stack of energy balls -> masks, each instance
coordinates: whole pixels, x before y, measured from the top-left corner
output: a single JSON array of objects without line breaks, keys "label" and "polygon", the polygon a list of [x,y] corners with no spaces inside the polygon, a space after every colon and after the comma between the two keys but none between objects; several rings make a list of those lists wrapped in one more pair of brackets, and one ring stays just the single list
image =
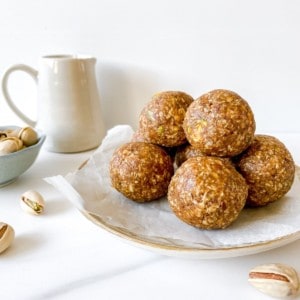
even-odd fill
[{"label": "stack of energy balls", "polygon": [[244,206],[259,207],[281,199],[290,189],[294,180],[295,168],[293,158],[283,143],[273,136],[255,134],[256,125],[253,113],[248,103],[236,93],[228,90],[220,89],[208,92],[195,100],[188,94],[178,91],[166,91],[154,95],[149,103],[141,111],[138,129],[130,142],[115,150],[110,162],[110,174],[112,186],[126,197],[137,202],[147,202],[167,196],[170,207],[177,217],[188,224],[203,229],[224,229],[237,219]]}]

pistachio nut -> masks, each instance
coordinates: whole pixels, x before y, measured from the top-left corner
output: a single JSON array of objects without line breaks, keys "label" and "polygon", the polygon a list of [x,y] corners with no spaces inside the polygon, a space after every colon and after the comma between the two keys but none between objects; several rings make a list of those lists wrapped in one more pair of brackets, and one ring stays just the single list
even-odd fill
[{"label": "pistachio nut", "polygon": [[249,275],[249,283],[257,289],[262,292],[268,295],[279,298],[296,295],[299,289],[299,279],[296,271],[291,267],[283,264],[277,263],[273,263],[271,264],[266,264],[260,265],[250,270]]},{"label": "pistachio nut", "polygon": [[14,239],[15,234],[14,233],[14,229],[9,225],[5,223],[1,222],[0,223],[0,253],[1,253],[7,249],[12,243]]},{"label": "pistachio nut", "polygon": [[7,129],[3,131],[7,136],[8,137],[18,137],[18,136],[20,129],[21,128],[17,128],[15,129]]},{"label": "pistachio nut", "polygon": [[14,141],[17,145],[18,149],[19,150],[21,150],[22,149],[24,145],[22,140],[16,137],[7,137],[6,139]]},{"label": "pistachio nut", "polygon": [[28,190],[21,196],[20,203],[22,209],[26,212],[32,214],[37,215],[41,214],[44,210],[45,203],[44,199],[40,193],[36,191],[32,190]]},{"label": "pistachio nut", "polygon": [[38,135],[36,131],[33,128],[29,127],[25,127],[21,129],[18,134],[18,138],[21,139],[25,146],[30,146],[36,144],[38,141]]},{"label": "pistachio nut", "polygon": [[7,136],[7,135],[4,131],[0,131],[0,140],[6,138]]},{"label": "pistachio nut", "polygon": [[7,137],[0,140],[0,155],[5,155],[10,153],[15,152],[23,148],[23,142],[19,139],[15,137]]}]

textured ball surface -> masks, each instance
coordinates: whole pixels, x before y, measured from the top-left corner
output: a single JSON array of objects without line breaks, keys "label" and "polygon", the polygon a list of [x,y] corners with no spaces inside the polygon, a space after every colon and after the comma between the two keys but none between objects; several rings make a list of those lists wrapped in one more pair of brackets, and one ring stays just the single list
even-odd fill
[{"label": "textured ball surface", "polygon": [[145,141],[167,147],[174,147],[185,143],[186,139],[183,127],[183,123],[187,108],[193,102],[193,98],[187,94],[179,91],[164,91],[166,92],[161,92],[154,95],[151,100],[143,109],[140,115],[139,122],[139,131],[145,139]]},{"label": "textured ball surface", "polygon": [[168,186],[174,172],[172,160],[168,154],[160,147],[152,144],[141,142],[132,142],[123,145],[115,151],[110,161],[110,175],[112,186],[118,191],[128,198],[138,202],[145,202],[157,199],[167,194]]},{"label": "textured ball surface", "polygon": [[247,205],[252,206],[262,206],[275,201],[283,197],[291,188],[295,174],[295,165],[292,156],[284,144],[274,137],[266,135],[256,135],[253,142],[249,148],[237,158],[236,166],[245,179],[249,187],[249,193],[247,201]]},{"label": "textured ball surface", "polygon": [[250,145],[253,140],[256,126],[253,113],[247,102],[237,94],[231,91],[219,89],[220,90],[214,90],[203,95],[194,101],[187,110],[183,126],[188,142],[193,146],[208,155],[226,157],[231,157],[237,155],[246,149]]},{"label": "textured ball surface", "polygon": [[190,158],[186,161],[178,168],[169,185],[168,200],[171,208],[178,218],[190,225],[200,228],[207,229],[220,229],[225,228],[231,224],[239,215],[245,204],[248,192],[248,187],[242,175],[237,172],[231,162],[226,159],[204,156]]}]

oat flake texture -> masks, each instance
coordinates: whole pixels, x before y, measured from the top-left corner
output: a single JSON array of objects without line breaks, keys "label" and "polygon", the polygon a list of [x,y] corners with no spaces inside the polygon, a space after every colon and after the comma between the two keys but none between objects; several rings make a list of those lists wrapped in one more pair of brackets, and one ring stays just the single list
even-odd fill
[{"label": "oat flake texture", "polygon": [[126,197],[137,202],[145,202],[157,199],[167,194],[168,186],[174,171],[171,157],[160,147],[156,145],[142,142],[129,142],[116,149],[110,161],[110,175],[112,186]]},{"label": "oat flake texture", "polygon": [[248,188],[244,179],[235,169],[231,162],[226,159],[214,157],[202,156],[190,158],[186,161],[178,168],[169,185],[168,200],[171,208],[178,218],[190,225],[200,228],[207,229],[221,229],[230,225],[239,215],[245,204],[247,196]]},{"label": "oat flake texture", "polygon": [[139,120],[139,132],[144,137],[145,141],[167,147],[171,147],[178,146],[185,143],[186,139],[183,127],[183,123],[187,108],[195,100],[190,96],[184,92],[176,91],[165,91],[156,94],[152,97],[149,103],[145,106],[141,112]]},{"label": "oat flake texture", "polygon": [[289,191],[294,180],[295,172],[295,165],[292,156],[284,144],[274,137],[266,135],[256,135],[252,144],[247,150],[235,159],[237,167],[246,180],[249,187],[249,193],[247,201],[247,206],[262,206],[280,199]]},{"label": "oat flake texture", "polygon": [[231,157],[240,153],[248,147],[253,140],[256,126],[253,113],[247,102],[237,94],[228,90],[219,89],[208,92],[197,99],[188,107],[183,126],[187,139],[191,145],[198,148],[204,153],[208,155],[227,157]]}]

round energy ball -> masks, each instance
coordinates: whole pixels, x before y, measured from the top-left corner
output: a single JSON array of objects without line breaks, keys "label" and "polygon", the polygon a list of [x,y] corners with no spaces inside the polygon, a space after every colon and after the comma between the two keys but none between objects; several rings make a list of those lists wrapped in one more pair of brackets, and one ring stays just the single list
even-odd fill
[{"label": "round energy ball", "polygon": [[253,140],[256,126],[253,113],[247,102],[237,94],[228,90],[219,89],[208,92],[197,99],[191,104],[187,110],[183,126],[188,142],[196,148],[208,155],[224,157],[231,157],[237,155],[246,149],[250,145]]},{"label": "round energy ball", "polygon": [[137,202],[145,202],[157,199],[167,194],[168,186],[174,171],[172,160],[168,154],[159,146],[142,142],[129,142],[116,149],[110,161],[110,175],[112,186],[118,191],[128,198]]},{"label": "round energy ball", "polygon": [[232,164],[227,159],[205,156],[191,157],[181,165],[177,170],[170,183],[168,193],[168,200],[171,208],[177,217],[188,224],[203,229],[223,229],[230,225],[239,215],[245,204],[248,192],[248,187],[242,175],[237,172]]},{"label": "round energy ball", "polygon": [[185,143],[186,139],[184,131],[182,127],[186,111],[189,106],[193,101],[193,98],[184,92],[176,91],[166,91],[155,94],[152,98],[150,102],[145,106],[141,112],[139,120],[139,131],[144,137],[146,141],[152,143],[167,147],[174,147]]},{"label": "round energy ball", "polygon": [[273,136],[263,135],[256,135],[252,143],[248,149],[235,159],[235,161],[238,171],[243,175],[249,187],[249,192],[246,205],[251,206],[262,206],[275,201],[283,197],[291,188],[295,174],[295,165],[292,157],[290,153],[283,143]]}]

